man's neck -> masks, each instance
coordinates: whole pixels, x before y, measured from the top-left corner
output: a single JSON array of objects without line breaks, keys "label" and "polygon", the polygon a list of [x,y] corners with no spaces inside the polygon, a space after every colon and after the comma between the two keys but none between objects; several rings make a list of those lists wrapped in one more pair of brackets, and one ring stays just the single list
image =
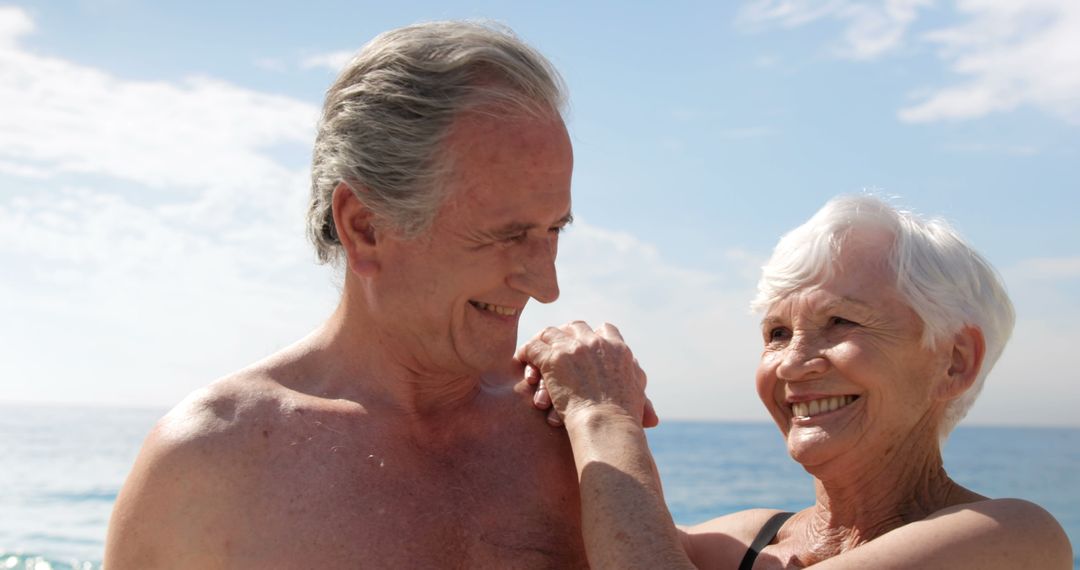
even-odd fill
[{"label": "man's neck", "polygon": [[410,354],[409,347],[389,346],[377,328],[369,326],[361,312],[353,309],[345,299],[323,325],[300,343],[319,371],[311,380],[310,390],[323,397],[356,401],[372,412],[381,411],[405,417],[436,416],[472,405],[483,394],[509,388],[520,376],[520,366],[508,355],[505,369],[483,373],[469,370],[439,370],[437,366],[424,362],[422,355]]}]

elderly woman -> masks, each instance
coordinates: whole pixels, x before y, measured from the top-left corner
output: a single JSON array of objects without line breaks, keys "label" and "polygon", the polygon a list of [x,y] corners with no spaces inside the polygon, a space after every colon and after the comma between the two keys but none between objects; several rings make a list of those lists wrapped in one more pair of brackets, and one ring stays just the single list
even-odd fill
[{"label": "elderly woman", "polygon": [[644,394],[645,377],[613,326],[593,330],[581,322],[544,330],[519,350],[519,357],[542,377],[534,402],[541,408],[552,406],[548,421],[565,424],[573,449],[581,486],[584,530],[590,560],[596,568],[921,568],[1071,568],[1071,547],[1060,525],[1041,507],[1019,499],[990,499],[951,481],[943,466],[940,444],[969,409],[1011,332],[1014,320],[1011,304],[993,268],[944,222],[923,220],[872,197],[841,197],[831,201],[807,222],[782,238],[764,269],[753,306],[764,313],[761,330],[764,348],[756,374],[757,393],[785,438],[790,455],[814,477],[815,504],[795,514],[762,509],[738,512],[693,527],[676,529],[664,505],[660,484],[641,425],[652,414]]}]

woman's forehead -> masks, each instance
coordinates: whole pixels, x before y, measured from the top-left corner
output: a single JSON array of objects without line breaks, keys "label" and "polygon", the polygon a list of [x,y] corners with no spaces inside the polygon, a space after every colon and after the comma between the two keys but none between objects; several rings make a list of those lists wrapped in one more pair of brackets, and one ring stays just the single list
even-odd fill
[{"label": "woman's forehead", "polygon": [[886,272],[867,268],[863,271],[853,271],[849,267],[848,270],[835,273],[829,280],[795,288],[783,296],[766,311],[767,315],[790,312],[826,312],[843,308],[848,310],[871,311],[880,311],[894,309],[906,309],[910,306],[897,288],[895,278]]}]

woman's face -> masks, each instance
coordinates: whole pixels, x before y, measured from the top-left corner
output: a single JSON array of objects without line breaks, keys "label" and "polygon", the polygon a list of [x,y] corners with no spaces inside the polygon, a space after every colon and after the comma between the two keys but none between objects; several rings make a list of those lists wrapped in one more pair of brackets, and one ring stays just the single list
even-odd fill
[{"label": "woman's face", "polygon": [[855,245],[844,250],[836,277],[819,286],[798,290],[771,306],[761,324],[765,347],[756,375],[758,394],[786,437],[791,457],[811,470],[839,459],[843,461],[881,461],[923,439],[936,443],[937,427],[945,402],[935,395],[935,387],[949,368],[948,351],[921,346],[922,322],[894,287],[895,278],[884,262],[886,246]]}]

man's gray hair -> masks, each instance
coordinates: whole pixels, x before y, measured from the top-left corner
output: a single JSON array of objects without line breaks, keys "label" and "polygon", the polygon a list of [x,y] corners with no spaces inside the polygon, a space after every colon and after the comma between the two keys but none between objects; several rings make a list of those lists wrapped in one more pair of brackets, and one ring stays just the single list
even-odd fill
[{"label": "man's gray hair", "polygon": [[986,377],[1001,354],[1012,332],[1015,320],[1014,309],[1000,278],[991,265],[978,253],[944,220],[922,218],[912,212],[898,209],[873,196],[841,196],[831,200],[807,222],[782,237],[763,271],[752,306],[755,311],[763,311],[793,292],[827,282],[833,275],[845,238],[854,230],[878,230],[894,237],[888,262],[896,275],[896,288],[921,319],[924,326],[922,341],[928,347],[968,326],[976,326],[984,336],[986,347],[982,367],[975,382],[965,393],[948,404],[938,433],[943,440],[966,414],[980,392]]},{"label": "man's gray hair", "polygon": [[321,263],[339,262],[342,251],[332,215],[332,194],[340,182],[348,185],[359,200],[375,213],[376,223],[386,223],[406,237],[415,237],[428,229],[443,198],[440,181],[448,165],[439,152],[455,118],[464,111],[479,111],[500,117],[525,114],[535,116],[561,112],[565,104],[565,89],[559,75],[544,57],[517,38],[509,28],[489,23],[448,21],[418,24],[386,32],[373,39],[348,63],[327,93],[314,148],[311,197],[306,229]]}]

